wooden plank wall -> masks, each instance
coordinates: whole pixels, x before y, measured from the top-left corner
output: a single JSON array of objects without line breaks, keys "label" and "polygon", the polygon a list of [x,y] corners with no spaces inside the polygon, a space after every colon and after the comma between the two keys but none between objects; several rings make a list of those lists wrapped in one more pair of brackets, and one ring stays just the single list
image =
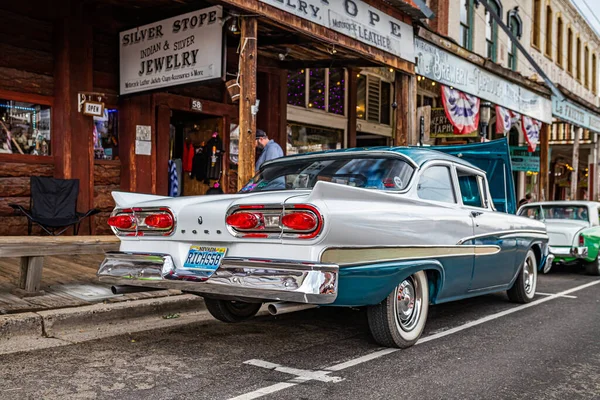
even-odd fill
[{"label": "wooden plank wall", "polygon": [[110,192],[120,190],[120,164],[116,163],[96,163],[94,167],[94,208],[98,208],[102,211],[94,217],[95,230],[96,235],[113,234],[107,223],[108,218],[115,206],[115,203]]},{"label": "wooden plank wall", "polygon": [[[4,236],[27,235],[27,219],[22,216],[15,216],[13,209],[7,204],[14,203],[28,208],[30,203],[30,176],[34,175],[39,176],[52,176],[54,172],[54,164],[48,164],[4,163],[0,163],[0,221],[0,236]],[[33,234],[40,234],[41,230],[34,227]]]}]

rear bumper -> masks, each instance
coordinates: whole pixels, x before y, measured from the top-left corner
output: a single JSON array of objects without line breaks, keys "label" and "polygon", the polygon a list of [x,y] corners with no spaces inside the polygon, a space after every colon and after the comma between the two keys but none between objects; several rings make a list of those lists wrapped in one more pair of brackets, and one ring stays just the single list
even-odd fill
[{"label": "rear bumper", "polygon": [[202,281],[191,280],[181,276],[181,270],[176,269],[171,256],[163,254],[114,252],[107,254],[97,273],[99,280],[116,285],[126,285],[156,288],[176,289],[228,299],[272,301],[284,301],[314,304],[330,304],[336,300],[338,287],[338,266],[334,264],[325,264],[280,260],[232,258],[224,258],[221,265],[210,278]]},{"label": "rear bumper", "polygon": [[550,246],[550,253],[554,255],[556,259],[557,258],[572,258],[583,259],[588,257],[588,247],[556,247]]}]

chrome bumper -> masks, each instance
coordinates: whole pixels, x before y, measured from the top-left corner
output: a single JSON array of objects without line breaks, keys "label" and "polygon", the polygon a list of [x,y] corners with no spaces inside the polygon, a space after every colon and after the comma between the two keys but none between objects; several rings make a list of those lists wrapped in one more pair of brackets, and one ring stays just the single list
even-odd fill
[{"label": "chrome bumper", "polygon": [[550,246],[550,253],[557,257],[567,257],[584,258],[588,258],[588,247],[554,247]]},{"label": "chrome bumper", "polygon": [[192,281],[181,275],[182,270],[176,268],[170,255],[162,254],[153,254],[115,252],[108,253],[100,266],[97,275],[101,281],[117,285],[127,285],[181,290],[223,298],[260,300],[265,301],[284,301],[315,304],[328,304],[334,302],[337,296],[338,282],[338,266],[334,264],[324,264],[279,260],[248,259],[238,258],[224,258],[221,265],[210,278],[202,281]]}]

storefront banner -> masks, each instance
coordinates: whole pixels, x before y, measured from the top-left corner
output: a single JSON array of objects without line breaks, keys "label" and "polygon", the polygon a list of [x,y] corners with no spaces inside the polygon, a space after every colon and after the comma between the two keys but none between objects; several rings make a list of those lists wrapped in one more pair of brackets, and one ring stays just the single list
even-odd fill
[{"label": "storefront banner", "polygon": [[540,121],[535,120],[526,116],[522,116],[521,121],[521,128],[525,139],[528,145],[529,152],[534,152],[539,141],[539,136],[542,125]]},{"label": "storefront banner", "polygon": [[510,149],[511,163],[513,171],[532,172],[539,172],[540,168],[540,154],[539,150],[534,152],[530,152],[528,147],[524,146],[511,146]]},{"label": "storefront banner", "polygon": [[505,135],[509,132],[513,125],[517,124],[522,116],[517,113],[500,106],[496,105],[495,107],[496,111],[496,133]]},{"label": "storefront banner", "polygon": [[414,35],[412,26],[392,17],[360,0],[305,0],[301,1],[281,0],[258,0],[262,2],[332,30],[353,38],[357,40],[395,55],[412,63],[415,63],[414,44]]},{"label": "storefront banner", "polygon": [[222,77],[223,43],[222,26],[220,22],[222,11],[220,5],[200,10],[121,32],[119,36],[120,58],[120,91],[121,95],[213,79]]},{"label": "storefront banner", "polygon": [[419,38],[415,38],[415,50],[417,58],[416,72],[429,79],[460,90],[466,93],[476,96],[481,99],[550,124],[552,123],[552,105],[550,100],[546,98],[483,69],[476,65],[427,42]]},{"label": "storefront banner", "polygon": [[600,116],[585,109],[566,99],[562,101],[553,95],[552,100],[552,112],[554,116],[567,122],[569,122],[585,129],[588,129],[595,132],[600,133]]},{"label": "storefront banner", "polygon": [[480,113],[480,99],[474,96],[469,95],[455,89],[452,89],[446,86],[442,86],[442,97],[444,109],[447,117],[454,127],[454,134],[470,134],[478,129]]}]

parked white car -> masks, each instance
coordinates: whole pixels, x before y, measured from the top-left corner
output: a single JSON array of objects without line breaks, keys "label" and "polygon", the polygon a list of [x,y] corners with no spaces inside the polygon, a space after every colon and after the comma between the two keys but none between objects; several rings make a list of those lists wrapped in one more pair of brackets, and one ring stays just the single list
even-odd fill
[{"label": "parked white car", "polygon": [[539,202],[526,204],[519,209],[518,214],[523,216],[542,221],[546,224],[551,254],[553,254],[555,263],[585,266],[588,273],[592,275],[600,275],[600,266],[598,260],[598,256],[600,244],[600,219],[599,215],[600,203],[588,201],[550,201],[548,202]]},{"label": "parked white car", "polygon": [[174,198],[128,193],[113,193],[117,206],[108,222],[121,240],[121,252],[108,254],[98,273],[101,280],[119,285],[159,288],[177,288],[203,295],[210,314],[222,321],[237,322],[254,316],[263,303],[271,303],[268,308],[273,314],[315,306],[367,306],[370,329],[376,341],[385,346],[406,347],[415,343],[423,332],[429,305],[506,290],[511,301],[526,303],[534,298],[538,272],[549,258],[544,223],[495,211],[485,172],[462,159],[429,149],[401,147],[335,151],[281,158],[263,165],[258,175],[239,194]]}]

